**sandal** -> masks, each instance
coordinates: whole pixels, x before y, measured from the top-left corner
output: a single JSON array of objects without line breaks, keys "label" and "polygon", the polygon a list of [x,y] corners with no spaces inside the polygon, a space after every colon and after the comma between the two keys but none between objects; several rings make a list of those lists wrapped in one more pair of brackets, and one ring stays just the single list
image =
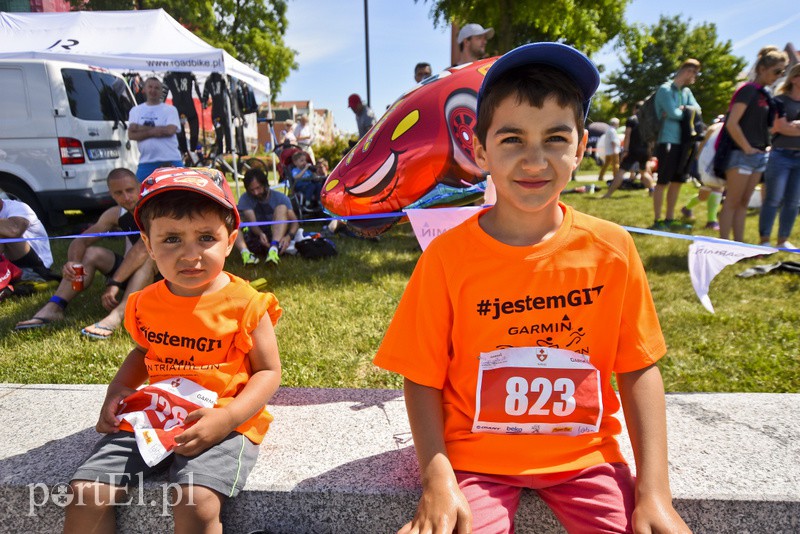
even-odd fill
[{"label": "sandal", "polygon": [[53,320],[42,317],[35,316],[27,321],[38,321],[34,323],[29,322],[25,324],[19,322],[14,328],[15,331],[21,331],[26,330],[39,329],[47,326],[51,324]]},{"label": "sandal", "polygon": [[[95,339],[104,340],[109,338],[113,334],[115,329],[112,329],[102,325],[99,323],[95,323],[90,327],[82,328],[81,333],[83,335]],[[88,331],[87,328],[93,328],[108,333],[106,334],[102,334]]]}]

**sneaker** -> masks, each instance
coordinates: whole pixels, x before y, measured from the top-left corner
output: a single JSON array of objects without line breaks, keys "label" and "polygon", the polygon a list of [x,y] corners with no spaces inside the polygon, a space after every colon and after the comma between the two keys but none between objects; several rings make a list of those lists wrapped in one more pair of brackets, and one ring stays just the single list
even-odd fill
[{"label": "sneaker", "polygon": [[783,243],[779,243],[775,246],[778,248],[791,249],[797,249],[797,247],[790,242],[789,241],[785,241]]},{"label": "sneaker", "polygon": [[670,221],[665,220],[664,222],[670,231],[675,232],[684,232],[692,230],[693,226],[692,224],[685,223],[681,221],[677,220],[668,220]]},{"label": "sneaker", "polygon": [[705,229],[710,230],[719,231],[720,227],[718,222],[716,221],[710,221],[706,223],[705,228]]},{"label": "sneaker", "polygon": [[256,265],[260,263],[259,258],[254,255],[251,251],[247,250],[243,250],[241,253],[242,261],[244,265]]},{"label": "sneaker", "polygon": [[280,263],[280,260],[278,248],[272,245],[269,250],[266,260],[268,262],[274,263],[276,265]]},{"label": "sneaker", "polygon": [[668,229],[668,228],[665,221],[663,220],[656,220],[653,225],[651,225],[648,229],[652,230],[663,231]]},{"label": "sneaker", "polygon": [[682,218],[685,222],[689,222],[694,223],[695,221],[692,210],[684,206],[684,207],[681,208],[681,212]]}]

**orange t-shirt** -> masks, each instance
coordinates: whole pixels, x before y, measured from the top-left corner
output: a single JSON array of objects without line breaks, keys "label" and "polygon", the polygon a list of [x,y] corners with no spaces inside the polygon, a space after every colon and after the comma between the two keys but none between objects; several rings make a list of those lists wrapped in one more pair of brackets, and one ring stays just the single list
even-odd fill
[{"label": "orange t-shirt", "polygon": [[614,414],[621,408],[610,381],[613,372],[622,373],[642,369],[665,355],[666,348],[641,261],[629,234],[615,224],[585,215],[560,204],[565,220],[552,238],[535,246],[515,247],[503,244],[486,234],[478,224],[480,213],[434,240],[421,256],[377,354],[375,364],[419,384],[442,390],[445,442],[454,469],[484,473],[515,475],[570,471],[606,462],[624,462],[615,437],[622,429]]},{"label": "orange t-shirt", "polygon": [[[276,325],[282,311],[274,294],[257,292],[245,281],[226,272],[231,280],[225,287],[214,293],[197,297],[184,297],[173,295],[163,280],[130,295],[126,306],[125,326],[135,342],[146,350],[145,361],[150,383],[178,377],[187,378],[218,394],[217,406],[224,406],[233,400],[245,386],[252,372],[248,355],[253,346],[251,334],[265,313],[269,314],[272,323]],[[257,444],[262,441],[273,418],[265,408],[235,429]]]}]

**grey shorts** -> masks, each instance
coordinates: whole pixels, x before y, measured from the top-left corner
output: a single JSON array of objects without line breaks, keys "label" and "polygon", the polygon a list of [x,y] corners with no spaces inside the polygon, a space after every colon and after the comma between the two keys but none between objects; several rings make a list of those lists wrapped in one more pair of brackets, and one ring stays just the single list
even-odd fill
[{"label": "grey shorts", "polygon": [[243,487],[249,474],[256,462],[259,447],[239,432],[232,432],[223,441],[194,457],[189,457],[173,454],[157,465],[152,467],[147,466],[139,453],[133,433],[121,431],[115,434],[109,434],[102,437],[95,446],[89,457],[73,475],[72,480],[86,480],[121,486],[127,486],[138,480],[138,472],[145,476],[169,469],[169,482],[183,485],[197,485],[209,488],[227,497],[235,497]]}]

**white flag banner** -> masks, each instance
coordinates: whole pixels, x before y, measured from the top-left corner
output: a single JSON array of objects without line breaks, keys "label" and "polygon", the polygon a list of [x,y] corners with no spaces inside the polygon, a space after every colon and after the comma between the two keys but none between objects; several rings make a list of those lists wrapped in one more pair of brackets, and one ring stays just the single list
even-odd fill
[{"label": "white flag banner", "polygon": [[726,267],[746,258],[777,252],[777,248],[745,246],[729,243],[706,241],[695,241],[690,245],[688,258],[690,275],[693,286],[702,304],[709,312],[714,313],[714,309],[711,303],[708,293],[710,284],[714,277]]},{"label": "white flag banner", "polygon": [[454,208],[416,209],[408,209],[404,211],[408,216],[421,248],[424,251],[432,240],[439,235],[460,224],[482,209],[481,207],[458,207]]}]

